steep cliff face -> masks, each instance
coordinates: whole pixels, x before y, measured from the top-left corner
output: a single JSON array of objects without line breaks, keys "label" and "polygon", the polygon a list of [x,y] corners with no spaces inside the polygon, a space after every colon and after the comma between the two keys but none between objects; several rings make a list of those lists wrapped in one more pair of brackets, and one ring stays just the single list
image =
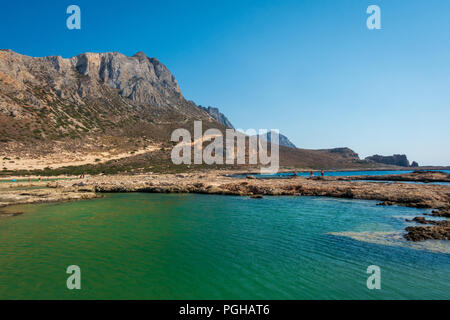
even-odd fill
[{"label": "steep cliff face", "polygon": [[409,167],[410,165],[409,160],[408,160],[406,155],[395,154],[391,156],[372,155],[374,156],[366,157],[365,160],[366,160],[382,164],[394,165],[398,166]]},{"label": "steep cliff face", "polygon": [[175,78],[166,67],[155,58],[148,58],[142,51],[131,57],[127,57],[119,53],[85,53],[73,58],[69,59],[68,63],[69,67],[75,66],[78,72],[82,75],[90,77],[91,80],[100,82],[105,84],[112,88],[118,89],[121,96],[128,98],[136,103],[160,106],[168,106],[171,102],[166,100],[172,98],[182,97],[179,87]]},{"label": "steep cliff face", "polygon": [[[104,53],[85,53],[69,59],[54,56],[41,58],[34,58],[21,55],[8,50],[2,50],[0,54],[0,74],[2,81],[7,82],[2,87],[2,94],[21,90],[25,96],[31,97],[34,92],[28,91],[34,86],[42,86],[48,91],[56,92],[58,97],[68,99],[74,102],[80,102],[85,97],[97,97],[103,95],[101,86],[105,85],[112,89],[116,89],[118,94],[122,97],[130,99],[134,103],[160,107],[174,107],[173,102],[185,102],[175,78],[166,67],[155,58],[148,58],[142,51],[131,57],[116,52]],[[31,104],[38,102],[30,99]],[[2,100],[9,100],[4,95]],[[16,102],[10,99],[11,105]],[[7,85],[13,85],[9,89]]]},{"label": "steep cliff face", "polygon": [[189,124],[191,119],[204,120],[205,126],[222,127],[216,120],[192,102],[186,101],[182,94],[175,78],[167,68],[155,58],[148,58],[144,53],[140,52],[131,57],[116,52],[100,53],[84,53],[68,59],[56,56],[37,58],[21,55],[10,50],[0,50],[0,142],[15,142],[22,144],[69,139],[81,139],[85,136],[108,135],[124,137],[145,136],[157,139],[166,139],[175,128]]}]

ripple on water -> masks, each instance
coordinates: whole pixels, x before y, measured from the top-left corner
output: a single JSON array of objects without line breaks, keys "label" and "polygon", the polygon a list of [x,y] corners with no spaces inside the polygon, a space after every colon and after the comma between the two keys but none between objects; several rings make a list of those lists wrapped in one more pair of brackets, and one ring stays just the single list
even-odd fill
[{"label": "ripple on water", "polygon": [[[400,235],[406,224],[403,218],[412,218],[425,212],[423,209],[377,206],[376,201],[354,200],[308,197],[267,197],[257,200],[248,198],[212,195],[147,194],[132,193],[128,194],[114,194],[95,200],[16,207],[15,211],[24,211],[22,216],[0,220],[0,298],[57,299],[63,298],[102,299],[359,299],[448,299],[450,291],[450,276],[448,272],[448,247],[441,249],[435,241],[431,246],[427,243],[407,243]],[[83,284],[88,289],[78,293],[66,290],[65,268],[72,264],[80,265],[84,273]],[[385,270],[382,291],[376,294],[366,289],[366,269],[369,264],[379,265]],[[425,250],[408,250],[419,245]],[[361,241],[383,244],[370,245]],[[335,235],[350,237],[345,239]],[[407,248],[394,248],[399,245]]]},{"label": "ripple on water", "polygon": [[416,242],[407,241],[403,236],[404,232],[331,232],[327,234],[329,234],[337,236],[346,237],[359,241],[375,244],[391,246],[404,247],[419,250],[423,250],[440,253],[450,254],[450,244],[448,241],[432,240],[428,240],[424,241]]}]

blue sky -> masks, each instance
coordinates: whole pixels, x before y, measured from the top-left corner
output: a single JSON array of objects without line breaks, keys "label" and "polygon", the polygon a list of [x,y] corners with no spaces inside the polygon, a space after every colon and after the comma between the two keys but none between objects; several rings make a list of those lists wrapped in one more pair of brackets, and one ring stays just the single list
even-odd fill
[{"label": "blue sky", "polygon": [[[0,12],[0,47],[33,56],[59,55],[70,57],[86,51],[93,52],[117,51],[129,55],[141,50],[165,63],[176,77],[185,97],[199,104],[219,107],[237,128],[276,128],[289,137],[300,148],[326,148],[348,146],[361,155],[404,153],[421,164],[450,165],[450,0],[371,1],[359,0],[299,0],[257,1],[240,0],[178,1],[172,0],[148,1],[28,1],[16,0],[3,3]],[[66,8],[73,3],[81,7],[83,29],[70,31],[66,27]],[[368,30],[366,26],[366,9],[371,3],[381,7],[382,30]]]}]

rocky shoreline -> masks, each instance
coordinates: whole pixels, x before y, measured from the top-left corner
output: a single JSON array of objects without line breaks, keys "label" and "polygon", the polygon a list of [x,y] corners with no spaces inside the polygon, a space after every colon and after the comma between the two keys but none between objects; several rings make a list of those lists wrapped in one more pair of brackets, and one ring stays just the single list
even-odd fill
[{"label": "rocky shoreline", "polygon": [[343,180],[368,180],[379,181],[414,182],[432,183],[435,182],[450,182],[450,174],[440,171],[416,171],[414,172],[405,174],[379,175],[377,176],[369,175],[353,177],[340,178]]},{"label": "rocky shoreline", "polygon": [[54,189],[48,188],[44,187],[37,189],[26,190],[11,188],[10,190],[0,189],[0,209],[9,206],[23,204],[50,203],[53,202],[59,202],[91,199],[101,197],[101,195],[91,192],[78,191],[74,189]]},{"label": "rocky shoreline", "polygon": [[[132,192],[165,193],[191,193],[248,196],[254,198],[260,198],[264,196],[317,196],[380,201],[384,205],[396,205],[420,208],[436,209],[435,215],[448,212],[450,205],[450,186],[417,184],[395,183],[387,184],[372,182],[349,180],[343,180],[335,177],[315,178],[296,177],[291,179],[240,179],[225,175],[223,171],[211,171],[203,173],[173,174],[112,175],[104,176],[91,176],[84,179],[68,180],[60,180],[49,182],[32,183],[34,187],[43,187],[38,189],[24,190],[8,183],[4,183],[0,188],[0,207],[4,207],[19,204],[80,200],[98,198],[103,193]],[[413,241],[428,239],[449,239],[450,230],[448,224],[430,226],[408,227],[406,238]],[[27,186],[26,182],[20,185]]]}]

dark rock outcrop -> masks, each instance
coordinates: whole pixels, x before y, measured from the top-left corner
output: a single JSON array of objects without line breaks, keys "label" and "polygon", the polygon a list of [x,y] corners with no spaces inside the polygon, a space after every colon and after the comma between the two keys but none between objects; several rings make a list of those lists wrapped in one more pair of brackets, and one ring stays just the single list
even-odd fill
[{"label": "dark rock outcrop", "polygon": [[429,225],[445,226],[450,225],[450,221],[444,220],[428,220],[424,218],[426,217],[416,217],[412,219],[406,219],[406,222],[415,222],[420,224]]},{"label": "dark rock outcrop", "polygon": [[437,210],[433,210],[431,214],[428,214],[428,215],[436,217],[441,217],[450,218],[450,208],[442,208],[444,209]]},{"label": "dark rock outcrop", "polygon": [[[408,232],[404,236],[407,240],[412,241],[437,240],[450,240],[450,220],[428,220],[424,217],[416,217],[411,220],[406,218],[406,222],[415,222],[424,226],[410,226],[404,229]],[[433,215],[432,213],[431,216],[449,217],[448,213],[449,209],[448,208],[444,208],[438,211],[433,211]]]},{"label": "dark rock outcrop", "polygon": [[409,167],[410,165],[409,160],[408,160],[406,155],[397,154],[393,154],[395,155],[389,156],[375,155],[367,157],[364,159],[366,160],[382,164],[400,166],[405,167]]},{"label": "dark rock outcrop", "polygon": [[450,227],[447,223],[447,225],[437,226],[420,226],[416,227],[416,226],[407,227],[406,230],[408,233],[404,236],[407,240],[412,241],[436,240],[450,240]]}]

